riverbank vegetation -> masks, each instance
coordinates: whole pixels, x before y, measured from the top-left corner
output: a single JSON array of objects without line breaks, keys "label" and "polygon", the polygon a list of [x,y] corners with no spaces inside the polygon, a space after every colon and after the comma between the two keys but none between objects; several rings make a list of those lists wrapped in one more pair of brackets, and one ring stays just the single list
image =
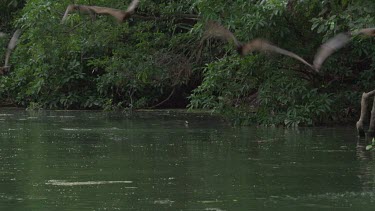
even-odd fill
[{"label": "riverbank vegetation", "polygon": [[[257,124],[290,126],[353,122],[359,118],[361,93],[375,89],[375,41],[373,37],[354,36],[350,43],[327,59],[319,72],[312,71],[297,61],[282,55],[255,53],[240,57],[231,44],[215,39],[201,41],[204,25],[209,20],[216,21],[231,30],[239,40],[246,42],[255,38],[262,37],[283,48],[292,51],[311,62],[319,46],[337,33],[375,26],[374,14],[375,4],[372,0],[355,1],[345,0],[277,0],[239,0],[234,2],[221,0],[176,0],[172,1],[142,0],[133,16],[121,25],[113,17],[97,15],[93,20],[89,15],[78,12],[71,13],[65,23],[60,23],[68,4],[96,5],[126,10],[130,1],[100,0],[29,0],[4,0],[0,7],[1,30],[9,35],[20,27],[23,32],[12,56],[10,72],[0,77],[0,99],[7,104],[32,108],[61,109],[102,109],[106,110],[152,108],[204,108],[225,115],[236,124]],[[0,45],[6,46],[8,36],[0,39]],[[0,54],[4,55],[5,49],[1,48]]]}]

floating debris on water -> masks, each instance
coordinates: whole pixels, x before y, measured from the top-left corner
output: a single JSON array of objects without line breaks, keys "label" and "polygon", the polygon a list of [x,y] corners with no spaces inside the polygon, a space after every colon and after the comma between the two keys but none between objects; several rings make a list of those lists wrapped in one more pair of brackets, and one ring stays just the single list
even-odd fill
[{"label": "floating debris on water", "polygon": [[3,113],[4,114],[0,114],[0,116],[3,116],[1,117],[6,116],[13,116],[13,114],[9,114]]},{"label": "floating debris on water", "polygon": [[61,186],[75,186],[92,185],[97,185],[114,184],[130,184],[134,182],[132,181],[88,181],[74,182],[62,180],[49,180],[44,184],[48,185]]},{"label": "floating debris on water", "polygon": [[87,129],[83,128],[61,128],[62,130],[69,131],[90,131],[93,129],[85,128]]},{"label": "floating debris on water", "polygon": [[212,211],[225,211],[219,208],[206,208],[203,210]]},{"label": "floating debris on water", "polygon": [[155,204],[170,205],[171,205],[175,202],[169,199],[163,199],[161,200],[155,200],[154,203]]},{"label": "floating debris on water", "polygon": [[27,117],[27,119],[38,119],[38,117]]},{"label": "floating debris on water", "polygon": [[204,201],[198,201],[198,202],[206,204],[207,203],[218,203],[223,201],[215,200],[206,200]]}]

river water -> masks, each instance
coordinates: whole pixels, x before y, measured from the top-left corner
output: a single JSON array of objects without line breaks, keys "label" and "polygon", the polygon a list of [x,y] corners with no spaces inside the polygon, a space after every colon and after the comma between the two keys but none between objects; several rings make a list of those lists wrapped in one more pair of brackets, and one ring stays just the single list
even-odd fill
[{"label": "river water", "polygon": [[375,205],[375,164],[372,153],[364,150],[364,143],[357,141],[355,127],[304,128],[294,129],[251,127],[232,127],[219,118],[204,114],[193,114],[169,111],[139,112],[131,114],[77,111],[53,111],[33,112],[1,109],[0,114],[0,210],[217,210],[355,210],[373,210]]}]

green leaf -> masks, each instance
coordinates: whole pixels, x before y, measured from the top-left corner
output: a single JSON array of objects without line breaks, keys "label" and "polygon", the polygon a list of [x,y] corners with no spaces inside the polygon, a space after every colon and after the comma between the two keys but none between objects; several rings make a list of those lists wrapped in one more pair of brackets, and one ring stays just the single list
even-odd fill
[{"label": "green leaf", "polygon": [[325,26],[324,25],[320,25],[318,28],[317,33],[321,33],[324,29],[325,31]]},{"label": "green leaf", "polygon": [[373,147],[373,145],[367,145],[366,148],[366,150],[371,150]]}]

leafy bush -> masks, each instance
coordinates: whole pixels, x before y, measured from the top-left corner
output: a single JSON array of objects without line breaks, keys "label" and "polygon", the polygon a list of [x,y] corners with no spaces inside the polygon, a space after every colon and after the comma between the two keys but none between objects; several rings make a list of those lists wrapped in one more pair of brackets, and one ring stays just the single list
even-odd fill
[{"label": "leafy bush", "polygon": [[[12,98],[18,105],[27,106],[31,103],[36,103],[45,108],[104,108],[104,109],[121,107],[132,108],[139,108],[151,106],[163,100],[171,90],[186,83],[190,70],[186,52],[179,52],[176,47],[181,40],[193,40],[187,34],[192,26],[175,27],[171,29],[170,25],[175,25],[175,16],[159,17],[167,22],[159,24],[159,20],[146,17],[146,19],[131,18],[127,23],[119,24],[108,16],[98,16],[95,21],[90,21],[89,16],[77,13],[70,14],[65,24],[60,23],[62,15],[70,1],[33,0],[26,3],[21,12],[21,16],[16,20],[16,26],[23,29],[21,40],[12,59],[13,67],[11,74],[0,79],[2,84],[6,84],[0,92],[3,98]],[[129,2],[107,1],[96,1],[95,5],[126,9]],[[146,4],[141,5],[139,11],[151,12],[150,16],[159,13],[159,10],[155,11]],[[175,8],[172,4],[167,7],[170,14],[189,6],[180,2],[185,7]],[[80,4],[88,4],[92,1],[81,1]],[[173,63],[158,58],[169,58]],[[160,4],[160,10],[166,10]],[[181,70],[181,64],[186,66]]]},{"label": "leafy bush", "polygon": [[[219,40],[200,41],[206,20],[217,21],[234,32],[238,39],[245,42],[258,37],[266,38],[276,45],[296,53],[308,61],[313,61],[317,48],[329,38],[343,31],[353,31],[366,27],[373,27],[375,20],[372,13],[375,8],[375,4],[372,0],[354,1],[341,0],[335,1],[306,1],[296,0],[258,1],[238,0],[235,4],[231,1],[215,0],[200,1],[196,0],[156,1],[141,2],[136,15],[122,24],[118,24],[112,17],[101,15],[92,20],[89,16],[78,12],[70,14],[65,24],[60,23],[63,14],[70,1],[34,0],[25,2],[12,0],[7,2],[9,6],[0,5],[0,17],[7,21],[1,23],[8,34],[16,28],[22,28],[23,32],[20,42],[12,56],[12,72],[0,78],[0,99],[4,101],[31,108],[86,108],[112,110],[155,107],[169,100],[172,106],[180,105],[180,100],[188,96],[190,108],[206,108],[225,115],[236,124],[248,124],[281,125],[292,126],[351,121],[358,116],[360,93],[374,88],[375,72],[374,66],[375,50],[374,39],[356,35],[349,44],[328,58],[319,73],[314,72],[294,59],[285,56],[255,53],[242,57],[238,56],[231,43],[225,43]],[[78,3],[126,9],[130,1],[83,0]],[[0,44],[6,45],[7,39],[2,39]]]},{"label": "leafy bush", "polygon": [[[360,93],[364,90],[373,89],[375,69],[373,64],[375,48],[370,39],[363,37],[355,37],[349,45],[330,57],[325,63],[321,73],[317,74],[310,71],[290,58],[279,56],[267,56],[266,60],[252,55],[240,59],[232,56],[233,52],[223,54],[218,60],[207,64],[202,85],[195,90],[191,96],[190,108],[209,108],[235,118],[235,122],[245,123],[254,122],[267,125],[281,125],[291,126],[319,124],[329,122],[344,122],[353,120],[358,114]],[[233,5],[229,2],[223,2],[214,7],[209,7],[211,1],[206,1],[201,5],[206,17],[217,20],[230,29],[242,40],[247,40],[259,35],[272,41],[277,40],[276,44],[294,52],[311,61],[316,50],[326,40],[339,32],[372,26],[374,22],[369,8],[373,8],[375,4],[369,1],[358,2],[336,1],[265,1],[261,4],[241,1]],[[255,92],[257,97],[256,109],[252,108],[250,103],[245,100],[249,98],[253,99]],[[227,5],[232,11],[243,11],[227,14],[221,6]],[[236,80],[237,76],[244,79]]]}]

